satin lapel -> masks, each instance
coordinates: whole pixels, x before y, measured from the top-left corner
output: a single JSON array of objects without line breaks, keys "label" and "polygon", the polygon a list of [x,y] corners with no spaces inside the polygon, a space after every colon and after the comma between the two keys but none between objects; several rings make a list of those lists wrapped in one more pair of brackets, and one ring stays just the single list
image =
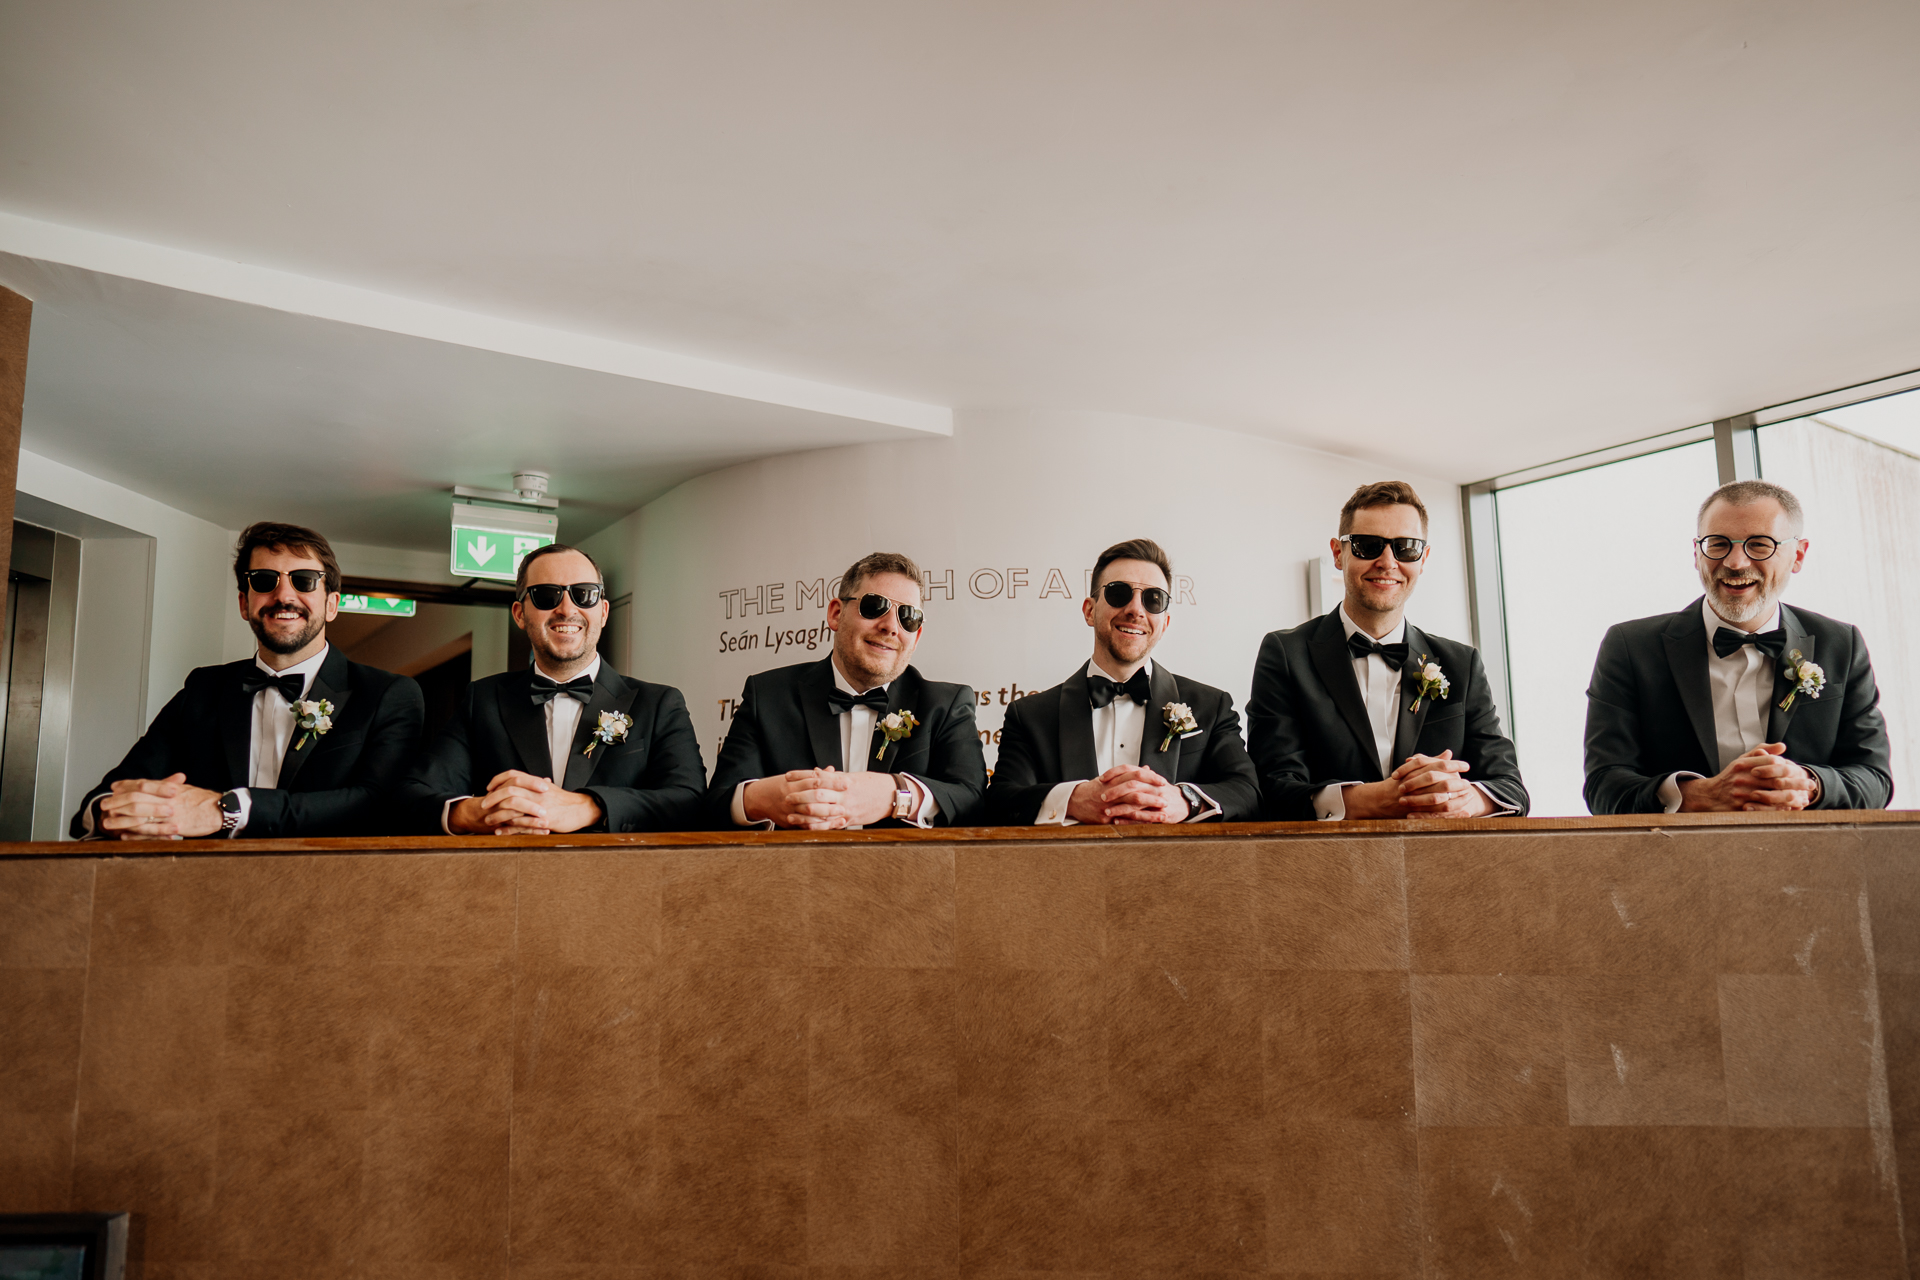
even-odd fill
[{"label": "satin lapel", "polygon": [[1371,776],[1363,780],[1379,780],[1377,750],[1373,733],[1353,670],[1351,653],[1347,647],[1344,630],[1338,618],[1331,613],[1321,618],[1309,648],[1314,667],[1351,733],[1363,768]]},{"label": "satin lapel", "polygon": [[826,658],[803,674],[797,685],[800,708],[807,730],[815,767],[831,766],[844,771],[846,764],[842,757],[839,720],[828,704],[828,694],[835,686],[830,657]]},{"label": "satin lapel", "polygon": [[254,695],[249,695],[241,688],[240,679],[249,663],[236,665],[222,690],[215,710],[229,775],[228,784],[232,789],[251,785],[249,763]]},{"label": "satin lapel", "polygon": [[496,687],[496,704],[509,738],[520,758],[519,766],[523,772],[552,780],[552,761],[544,707],[534,705],[531,700],[531,667],[511,674]]},{"label": "satin lapel", "polygon": [[1694,729],[1710,773],[1718,771],[1719,750],[1711,700],[1705,633],[1700,600],[1696,600],[1662,632],[1662,641],[1682,705]]},{"label": "satin lapel", "polygon": [[1080,780],[1096,778],[1099,772],[1091,722],[1091,708],[1086,668],[1081,666],[1061,684],[1058,708],[1058,747],[1060,755],[1061,780],[1072,779]]},{"label": "satin lapel", "polygon": [[586,746],[593,738],[601,713],[607,711],[629,712],[638,686],[622,677],[603,660],[590,697],[579,720],[564,771],[563,790],[577,791],[588,782],[595,771],[611,752],[605,743],[595,747],[591,755],[586,754]]},{"label": "satin lapel", "polygon": [[[339,723],[350,695],[348,661],[339,649],[330,647],[328,655],[308,689],[305,699],[313,701],[326,700],[332,704],[331,717],[335,725]],[[277,776],[277,786],[282,789],[289,789],[305,764],[319,749],[320,739],[305,734],[296,726]]]},{"label": "satin lapel", "polygon": [[[919,722],[912,733],[917,734],[924,730],[924,708],[917,706],[921,684],[916,672],[910,667],[889,685],[887,707],[882,717],[903,710],[912,711]],[[879,738],[877,720],[876,731],[863,748],[867,756],[868,767],[871,771],[892,773],[896,770],[897,760],[904,747],[912,738],[888,742],[876,761],[875,756],[876,742]]]},{"label": "satin lapel", "polygon": [[1161,743],[1168,737],[1163,711],[1168,704],[1180,701],[1176,677],[1162,665],[1155,662],[1150,680],[1150,699],[1145,709],[1145,726],[1140,758],[1141,764],[1152,769],[1170,782],[1178,783],[1182,740],[1176,735],[1163,753],[1160,749]]},{"label": "satin lapel", "polygon": [[1816,662],[1814,636],[1802,627],[1796,615],[1783,604],[1781,608],[1781,618],[1785,639],[1782,660],[1776,664],[1776,677],[1773,694],[1769,705],[1767,740],[1771,742],[1783,742],[1792,718],[1807,699],[1806,695],[1795,696],[1789,708],[1783,711],[1779,705],[1795,687],[1796,682],[1790,678],[1787,669],[1790,654],[1797,650],[1805,661]]},{"label": "satin lapel", "polygon": [[[1433,658],[1430,643],[1423,633],[1408,623],[1405,634],[1408,650],[1399,685],[1395,738],[1390,764],[1396,768],[1415,752],[1433,701],[1430,697],[1420,699],[1418,712],[1411,710],[1418,692],[1418,679],[1422,657]],[[1450,695],[1465,696],[1465,689],[1450,690]],[[1457,673],[1445,672],[1450,681]]]}]

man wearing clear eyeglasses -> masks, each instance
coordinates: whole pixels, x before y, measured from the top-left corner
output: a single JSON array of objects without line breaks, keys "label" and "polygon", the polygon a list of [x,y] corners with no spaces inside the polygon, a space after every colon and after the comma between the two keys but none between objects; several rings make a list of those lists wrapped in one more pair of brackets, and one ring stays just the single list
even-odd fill
[{"label": "man wearing clear eyeglasses", "polygon": [[1892,796],[1889,743],[1866,645],[1857,627],[1781,603],[1786,583],[1801,570],[1809,545],[1801,505],[1787,489],[1759,479],[1724,484],[1704,501],[1698,514],[1694,558],[1705,594],[1680,612],[1616,624],[1600,646],[1588,693],[1585,799],[1595,814],[1886,808]]},{"label": "man wearing clear eyeglasses", "polygon": [[1082,616],[1094,633],[1092,658],[1060,684],[1013,702],[1006,715],[996,768],[985,801],[986,820],[996,825],[1144,824],[1250,820],[1257,813],[1258,787],[1229,694],[1173,673],[1150,656],[1172,623],[1170,560],[1159,545],[1148,539],[1132,539],[1107,548],[1096,560]]},{"label": "man wearing clear eyeglasses", "polygon": [[695,827],[706,775],[683,695],[675,688],[622,676],[596,650],[609,610],[600,569],[588,554],[560,543],[528,552],[518,567],[512,619],[528,636],[532,666],[473,681],[458,712],[399,790],[415,829],[426,832],[508,835],[686,830]]},{"label": "man wearing clear eyeglasses", "polygon": [[968,686],[926,680],[909,661],[924,633],[921,569],[905,555],[881,552],[865,556],[848,569],[827,609],[827,624],[835,636],[829,657],[749,676],[719,756],[706,799],[709,824],[717,828],[822,829],[956,825],[975,808],[986,783],[986,768],[974,717],[975,694]]},{"label": "man wearing clear eyeglasses", "polygon": [[1344,600],[1333,612],[1265,637],[1257,660],[1248,715],[1251,752],[1258,768],[1266,816],[1279,820],[1454,818],[1525,814],[1529,803],[1512,743],[1502,731],[1481,657],[1472,646],[1426,633],[1405,619],[1406,606],[1431,554],[1425,506],[1409,484],[1389,480],[1360,487],[1344,504],[1331,550],[1344,578]]}]

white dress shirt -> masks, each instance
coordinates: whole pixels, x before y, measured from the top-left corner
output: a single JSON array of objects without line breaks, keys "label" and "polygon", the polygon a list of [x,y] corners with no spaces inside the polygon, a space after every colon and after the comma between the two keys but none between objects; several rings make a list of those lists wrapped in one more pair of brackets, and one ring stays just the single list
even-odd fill
[{"label": "white dress shirt", "polygon": [[[1380,653],[1371,653],[1363,657],[1351,656],[1351,662],[1366,711],[1382,780],[1393,772],[1392,756],[1398,723],[1403,672],[1392,667]],[[1329,784],[1314,794],[1314,809],[1318,820],[1345,820],[1344,787],[1358,784],[1358,779]],[[1405,618],[1383,637],[1367,636],[1383,646],[1406,643]],[[1483,783],[1469,779],[1501,813],[1518,811],[1487,789]],[[1349,617],[1342,603],[1337,613],[1347,639],[1365,632]]]},{"label": "white dress shirt", "polygon": [[[1732,761],[1765,742],[1776,672],[1773,659],[1752,645],[1745,645],[1723,659],[1713,647],[1713,637],[1722,627],[1745,635],[1749,633],[1722,620],[1704,598],[1701,604],[1706,632],[1707,660],[1710,699],[1713,712],[1719,770],[1724,770]],[[1679,811],[1683,798],[1679,789],[1679,782],[1704,775],[1680,770],[1664,778],[1657,791],[1667,813]],[[1764,633],[1780,627],[1779,605],[1753,635]]]},{"label": "white dress shirt", "polygon": [[[870,749],[880,713],[868,706],[856,704],[838,716],[842,757],[847,774],[867,773],[876,762]],[[919,780],[910,774],[901,774],[915,798],[914,807],[905,820],[918,827],[929,828],[938,811],[937,801]],[[744,789],[757,779],[750,779],[737,785],[730,806],[730,816],[735,825],[773,829],[776,824],[770,819],[753,822],[748,819],[744,805]],[[829,657],[836,688],[850,696],[858,696],[865,691],[855,689],[842,673],[836,657]],[[891,684],[875,686],[885,691]],[[861,829],[858,823],[848,829]]]},{"label": "white dress shirt", "polygon": [[[549,751],[547,778],[564,789],[566,767],[572,752],[572,746],[586,705],[570,695],[558,694],[543,704]],[[596,652],[587,667],[570,679],[583,677],[596,682],[602,659]],[[471,796],[452,797],[442,805],[442,830],[452,834],[449,822],[452,806]],[[533,670],[557,683],[567,683],[541,668],[536,657]]]},{"label": "white dress shirt", "polygon": [[[1147,706],[1136,702],[1124,692],[1119,691],[1107,706],[1090,708],[1097,777],[1115,766],[1137,766],[1140,762],[1145,736],[1150,731]],[[1058,782],[1049,792],[1034,821],[1034,825],[1075,825],[1079,821],[1068,816],[1067,812],[1073,790],[1085,779]],[[1222,808],[1196,786],[1204,805],[1191,805],[1187,822],[1200,821],[1220,813]],[[1087,676],[1113,679],[1091,659],[1086,669]],[[1150,658],[1143,668],[1151,679],[1153,665]],[[1062,714],[1070,714],[1070,709],[1063,707]]]}]

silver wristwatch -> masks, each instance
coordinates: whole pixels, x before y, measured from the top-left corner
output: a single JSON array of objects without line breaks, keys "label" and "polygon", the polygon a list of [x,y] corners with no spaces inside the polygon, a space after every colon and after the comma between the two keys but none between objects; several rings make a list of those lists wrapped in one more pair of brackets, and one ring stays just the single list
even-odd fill
[{"label": "silver wristwatch", "polygon": [[236,791],[229,790],[219,795],[218,806],[221,816],[221,826],[219,834],[224,837],[230,837],[238,826],[242,815],[242,803]]},{"label": "silver wristwatch", "polygon": [[913,790],[902,774],[893,774],[895,788],[893,806],[889,817],[904,821],[910,820],[915,804],[915,798]]}]

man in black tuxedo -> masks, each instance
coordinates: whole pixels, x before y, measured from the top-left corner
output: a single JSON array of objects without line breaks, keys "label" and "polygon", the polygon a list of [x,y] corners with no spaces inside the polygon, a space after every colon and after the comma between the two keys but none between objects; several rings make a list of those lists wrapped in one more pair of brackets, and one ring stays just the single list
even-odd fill
[{"label": "man in black tuxedo", "polygon": [[1093,658],[1059,685],[1021,698],[1009,707],[984,811],[994,825],[1177,823],[1254,818],[1258,803],[1257,779],[1241,738],[1238,717],[1226,692],[1174,674],[1149,657],[1172,622],[1170,561],[1163,549],[1148,539],[1132,539],[1107,548],[1096,560],[1082,616],[1094,632]]},{"label": "man in black tuxedo", "polygon": [[1588,693],[1585,799],[1595,814],[1885,808],[1892,796],[1889,743],[1866,645],[1857,627],[1779,602],[1788,580],[1801,569],[1807,549],[1801,505],[1788,490],[1766,481],[1748,480],[1723,485],[1704,502],[1698,516],[1694,560],[1706,594],[1679,612],[1618,624],[1608,631],[1600,647]]},{"label": "man in black tuxedo", "polygon": [[324,536],[300,526],[262,522],[240,535],[234,566],[240,611],[257,638],[257,655],[249,660],[195,669],[128,754],[88,797],[69,827],[74,838],[259,837],[358,835],[381,829],[386,788],[416,750],[425,714],[422,692],[413,680],[349,661],[326,641],[326,626],[338,613],[341,572]]},{"label": "man in black tuxedo", "polygon": [[827,609],[827,624],[835,635],[830,657],[749,676],[721,751],[707,796],[709,823],[720,828],[752,826],[821,829],[860,827],[954,825],[976,807],[987,775],[974,717],[975,692],[964,685],[927,681],[908,661],[923,634],[922,572],[906,555],[874,552],[849,567]]},{"label": "man in black tuxedo", "polygon": [[1426,508],[1410,485],[1393,480],[1360,487],[1342,508],[1338,536],[1329,544],[1345,584],[1343,603],[1329,614],[1265,637],[1257,660],[1248,715],[1251,750],[1259,772],[1265,813],[1278,820],[1426,817],[1451,818],[1526,813],[1528,802],[1512,743],[1502,732],[1480,656],[1472,646],[1427,634],[1404,620],[1405,608],[1429,557]]},{"label": "man in black tuxedo", "polygon": [[400,797],[416,829],[454,834],[527,834],[687,830],[695,827],[705,774],[694,731],[680,691],[619,675],[596,651],[610,609],[599,567],[585,552],[558,543],[527,553],[518,569],[512,618],[527,634],[533,658],[531,667],[474,680],[458,713],[401,786]]}]

